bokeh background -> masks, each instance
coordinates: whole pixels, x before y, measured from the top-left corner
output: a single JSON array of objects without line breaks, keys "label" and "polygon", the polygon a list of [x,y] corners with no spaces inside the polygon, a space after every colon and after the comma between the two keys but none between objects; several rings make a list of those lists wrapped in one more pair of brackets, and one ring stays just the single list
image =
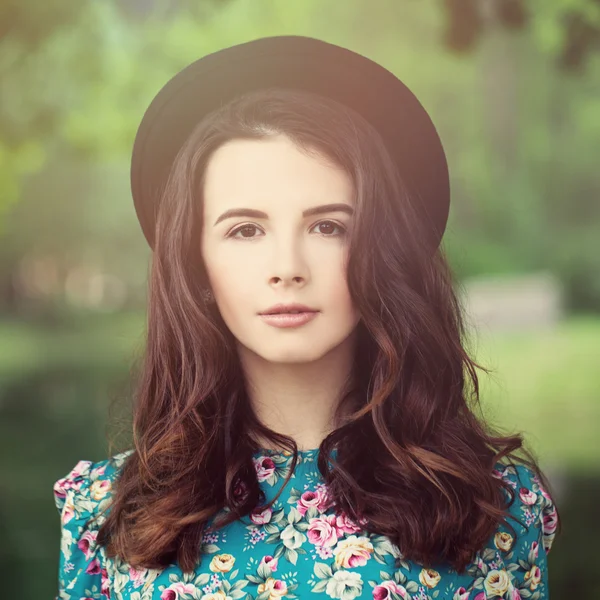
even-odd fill
[{"label": "bokeh background", "polygon": [[274,0],[0,0],[0,467],[0,564],[3,597],[26,599],[55,597],[59,546],[59,516],[53,503],[52,485],[81,459],[102,460],[108,455],[109,413],[123,419],[126,445],[130,368],[143,349],[149,250],[137,221],[129,188],[129,159],[136,129],[149,102],[169,77],[194,60],[221,47],[268,35],[306,34],[352,48],[382,63],[407,83],[432,115],[447,150],[452,180],[452,205],[444,242],[471,320],[469,347],[476,360],[494,371],[490,377],[480,373],[482,406],[488,418],[509,433],[520,431],[550,477],[565,528],[548,558],[552,599],[600,598],[599,578],[600,424],[600,2],[596,0],[308,0]]}]

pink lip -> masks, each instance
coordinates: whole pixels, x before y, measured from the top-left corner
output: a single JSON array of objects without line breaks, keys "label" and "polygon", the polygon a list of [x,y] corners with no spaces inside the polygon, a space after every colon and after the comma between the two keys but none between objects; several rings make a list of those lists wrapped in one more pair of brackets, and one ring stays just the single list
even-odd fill
[{"label": "pink lip", "polygon": [[297,327],[309,322],[317,316],[318,312],[305,312],[294,314],[290,313],[268,314],[259,315],[269,325],[280,328],[288,328]]},{"label": "pink lip", "polygon": [[260,313],[258,313],[262,315],[267,314],[274,314],[285,313],[294,311],[301,312],[318,312],[315,310],[308,306],[298,303],[279,303]]}]

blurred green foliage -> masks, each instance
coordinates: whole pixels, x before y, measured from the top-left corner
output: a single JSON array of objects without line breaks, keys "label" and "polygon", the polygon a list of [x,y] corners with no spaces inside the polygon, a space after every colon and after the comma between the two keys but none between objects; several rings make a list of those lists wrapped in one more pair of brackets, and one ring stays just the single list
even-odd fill
[{"label": "blurred green foliage", "polygon": [[548,269],[558,274],[566,288],[569,309],[595,311],[600,307],[600,265],[592,241],[600,235],[600,181],[597,176],[597,141],[600,137],[600,61],[591,41],[585,42],[585,62],[572,72],[561,67],[569,45],[588,38],[569,24],[576,19],[595,32],[600,23],[600,3],[577,0],[532,0],[525,13],[514,0],[478,23],[477,42],[457,52],[446,36],[470,4],[428,0],[416,4],[381,0],[340,3],[234,0],[191,3],[161,0],[59,1],[52,10],[40,9],[35,1],[11,2],[0,7],[6,34],[0,41],[0,232],[0,293],[26,250],[50,254],[68,263],[85,240],[85,259],[98,262],[129,282],[143,282],[141,267],[148,256],[129,195],[128,162],[136,129],[149,102],[168,78],[201,55],[260,36],[283,34],[313,35],[351,48],[381,62],[409,85],[430,112],[447,149],[452,179],[452,207],[444,242],[460,277],[487,272],[508,272]]}]

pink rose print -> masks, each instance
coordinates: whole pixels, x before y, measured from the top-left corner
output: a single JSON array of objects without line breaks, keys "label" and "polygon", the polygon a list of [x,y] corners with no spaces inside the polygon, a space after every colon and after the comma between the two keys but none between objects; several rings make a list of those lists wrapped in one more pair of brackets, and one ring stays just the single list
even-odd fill
[{"label": "pink rose print", "polygon": [[336,521],[336,526],[338,537],[341,537],[344,533],[351,534],[359,532],[361,528],[351,519],[344,513],[337,516]]},{"label": "pink rose print", "polygon": [[271,569],[272,572],[275,572],[277,570],[278,562],[278,558],[276,558],[270,555],[264,556],[260,564],[264,564]]},{"label": "pink rose print", "polygon": [[326,485],[322,484],[317,486],[316,492],[320,495],[321,501],[318,506],[319,512],[326,512],[329,507],[333,504],[333,500],[334,499],[330,498],[329,491]]},{"label": "pink rose print", "polygon": [[64,499],[68,490],[73,490],[77,491],[81,488],[83,481],[81,474],[83,467],[79,466],[86,461],[80,461],[68,475],[60,479],[54,484],[53,491],[54,494],[57,498]]},{"label": "pink rose print", "polygon": [[323,515],[323,516],[311,519],[307,533],[310,543],[317,546],[334,546],[338,540],[336,526],[336,515]]},{"label": "pink rose print", "polygon": [[55,497],[59,499],[64,500],[66,497],[66,493],[64,487],[60,484],[60,480],[54,485],[53,492]]},{"label": "pink rose print", "polygon": [[474,600],[487,600],[487,597],[484,591],[482,591],[475,596]]},{"label": "pink rose print", "polygon": [[316,490],[314,491],[309,490],[303,493],[297,503],[297,509],[303,517],[305,516],[307,509],[311,507],[316,507],[320,514],[326,511],[330,504],[330,500],[325,486],[318,486]]},{"label": "pink rose print", "polygon": [[250,513],[250,518],[253,523],[259,525],[265,524],[270,522],[272,514],[272,508],[267,508],[263,510],[255,510]]},{"label": "pink rose print", "polygon": [[71,479],[81,475],[86,472],[91,465],[91,461],[80,460],[75,466],[72,470],[67,477]]},{"label": "pink rose print", "polygon": [[94,558],[89,564],[86,569],[85,572],[87,574],[97,574],[101,573],[101,569],[100,564],[98,558]]},{"label": "pink rose print", "polygon": [[400,586],[391,580],[387,580],[376,586],[373,591],[373,596],[374,600],[385,600],[391,598],[391,592],[394,592],[402,598],[408,598],[408,594],[404,587]]},{"label": "pink rose print", "polygon": [[243,501],[247,493],[247,488],[244,482],[238,479],[234,487],[233,495],[235,502]]},{"label": "pink rose print", "polygon": [[179,594],[194,594],[196,590],[195,586],[193,584],[189,583],[178,582],[169,587],[175,590]]},{"label": "pink rose print", "polygon": [[363,517],[359,519],[358,524],[362,527],[366,526],[369,522],[369,520],[368,519]]},{"label": "pink rose print", "polygon": [[455,593],[454,597],[453,595],[453,600],[468,600],[469,594],[469,593],[464,587],[460,587]]},{"label": "pink rose print", "polygon": [[534,505],[537,500],[537,494],[532,491],[525,488],[521,488],[519,494],[522,502],[527,505]]},{"label": "pink rose print", "polygon": [[84,553],[86,559],[89,559],[95,546],[97,535],[97,531],[86,531],[81,538],[77,543],[77,547]]},{"label": "pink rose print", "polygon": [[110,582],[107,571],[104,567],[101,571],[101,594],[110,600]]},{"label": "pink rose print", "polygon": [[163,592],[160,596],[161,600],[178,600],[179,595],[186,594],[192,594],[196,593],[197,589],[193,584],[188,583],[176,582]]},{"label": "pink rose print", "polygon": [[95,479],[105,474],[106,468],[107,466],[108,465],[104,464],[92,470],[91,475],[92,475],[92,479]]},{"label": "pink rose print", "polygon": [[333,551],[336,558],[335,562],[339,566],[350,569],[365,565],[370,558],[373,547],[368,538],[364,537],[360,538],[353,534],[344,540],[340,541]]},{"label": "pink rose print", "polygon": [[67,490],[71,489],[76,491],[80,490],[84,481],[84,479],[80,477],[77,478],[77,479],[69,481],[65,481],[64,485],[64,489]]},{"label": "pink rose print", "polygon": [[531,548],[533,555],[534,558],[537,558],[538,556],[539,543],[537,542],[533,542]]},{"label": "pink rose print", "polygon": [[264,583],[259,584],[257,590],[260,595],[265,592],[269,592],[269,598],[281,598],[285,596],[287,592],[287,583],[282,580],[276,580],[272,578],[268,578]]},{"label": "pink rose print", "polygon": [[274,472],[276,467],[274,461],[269,457],[262,457],[253,460],[257,474],[258,481],[261,482],[269,478]]},{"label": "pink rose print", "polygon": [[551,502],[553,502],[552,498],[549,494],[543,487],[537,476],[538,475],[533,475],[533,481],[538,485],[540,492],[545,499]]},{"label": "pink rose print", "polygon": [[148,569],[143,569],[139,570],[139,571],[132,567],[129,568],[129,574],[135,588],[137,588],[144,584],[144,580]]},{"label": "pink rose print", "polygon": [[544,513],[543,518],[543,528],[544,534],[549,535],[555,533],[557,525],[557,509],[553,506],[551,511],[547,513]]},{"label": "pink rose print", "polygon": [[309,507],[313,507],[318,508],[322,501],[321,496],[318,492],[312,491],[307,491],[302,494],[297,503],[297,509],[302,516],[304,516]]}]

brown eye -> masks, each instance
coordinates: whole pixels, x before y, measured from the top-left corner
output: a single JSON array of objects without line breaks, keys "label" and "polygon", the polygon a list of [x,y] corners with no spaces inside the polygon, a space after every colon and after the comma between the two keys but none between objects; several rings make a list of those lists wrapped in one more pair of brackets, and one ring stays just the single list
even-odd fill
[{"label": "brown eye", "polygon": [[[324,237],[336,237],[345,235],[346,229],[338,223],[328,220],[317,223],[313,228],[325,226],[328,230],[318,232]],[[258,236],[250,235],[236,235],[239,233],[244,231],[248,233],[258,229],[256,225],[250,224],[245,224],[232,230],[226,237],[236,239],[246,239],[251,240]],[[337,228],[342,232],[337,234],[330,231],[331,228]]]},{"label": "brown eye", "polygon": [[[239,238],[241,236],[236,236],[237,233],[242,231],[246,231],[247,232],[256,229],[256,226],[251,224],[247,224],[231,231],[229,235],[226,237],[237,237]],[[241,237],[245,238],[246,239],[251,239],[255,236],[250,236],[242,235]]]},{"label": "brown eye", "polygon": [[[322,221],[316,224],[316,227],[320,227],[324,225],[328,228],[337,228],[343,232],[338,235],[344,235],[346,230],[340,225],[332,221]],[[336,234],[329,231],[320,232],[327,237],[335,237]]]}]

